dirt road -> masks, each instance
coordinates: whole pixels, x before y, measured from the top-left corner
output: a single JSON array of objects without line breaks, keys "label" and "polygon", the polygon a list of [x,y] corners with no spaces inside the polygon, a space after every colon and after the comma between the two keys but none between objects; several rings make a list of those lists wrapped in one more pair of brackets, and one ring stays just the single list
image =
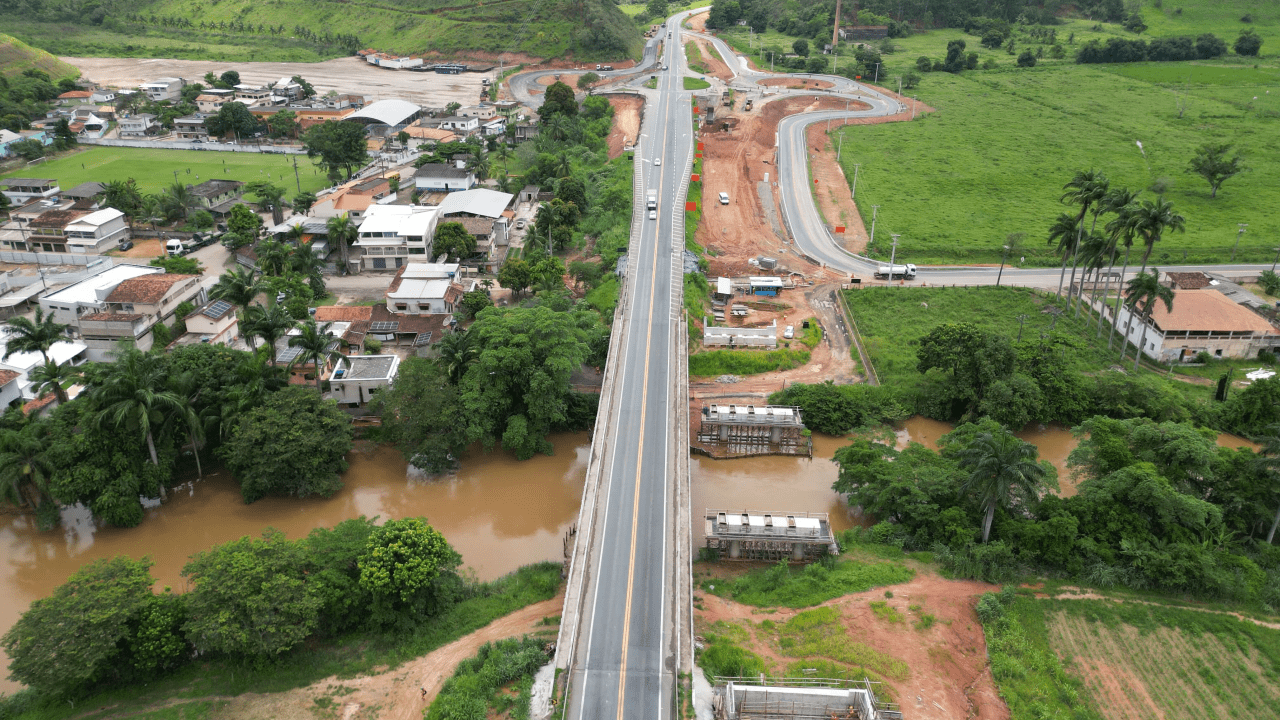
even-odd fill
[{"label": "dirt road", "polygon": [[201,82],[206,73],[220,74],[227,70],[239,71],[243,83],[258,85],[273,83],[284,77],[299,75],[309,81],[320,96],[332,91],[364,95],[369,102],[397,97],[427,107],[443,107],[454,101],[465,106],[475,104],[480,98],[481,80],[489,75],[478,73],[447,75],[425,72],[397,71],[377,68],[358,57],[339,58],[317,63],[256,62],[221,62],[169,59],[127,58],[90,58],[64,57],[60,59],[79,68],[86,79],[109,86],[130,88],[163,76],[181,77],[191,82]]},{"label": "dirt road", "polygon": [[606,96],[615,111],[614,125],[606,140],[608,147],[609,158],[613,159],[620,156],[627,145],[635,143],[638,136],[642,117],[642,112],[645,102],[644,98],[633,95],[619,95]]}]

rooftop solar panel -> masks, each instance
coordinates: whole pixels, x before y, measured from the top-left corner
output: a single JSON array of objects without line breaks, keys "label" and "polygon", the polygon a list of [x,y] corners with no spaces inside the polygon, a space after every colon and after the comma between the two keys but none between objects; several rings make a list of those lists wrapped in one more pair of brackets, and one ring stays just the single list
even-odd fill
[{"label": "rooftop solar panel", "polygon": [[396,331],[399,326],[399,321],[395,322],[373,322],[370,327],[370,330],[374,332],[389,332]]},{"label": "rooftop solar panel", "polygon": [[220,317],[228,310],[232,307],[232,304],[223,300],[216,300],[206,307],[203,314],[214,319]]}]

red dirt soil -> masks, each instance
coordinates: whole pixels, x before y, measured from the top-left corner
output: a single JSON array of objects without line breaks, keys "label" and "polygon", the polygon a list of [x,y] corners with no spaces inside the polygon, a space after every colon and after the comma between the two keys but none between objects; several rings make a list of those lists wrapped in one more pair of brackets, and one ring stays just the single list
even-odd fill
[{"label": "red dirt soil", "polygon": [[610,159],[619,158],[627,144],[634,144],[638,136],[641,122],[641,111],[645,103],[644,98],[632,95],[608,95],[607,99],[615,111],[614,124],[606,140],[608,147],[608,155]]},{"label": "red dirt soil", "polygon": [[[984,633],[973,609],[980,594],[999,588],[981,582],[949,580],[921,571],[913,581],[892,586],[893,598],[887,599],[882,588],[845,596],[822,604],[839,609],[849,637],[907,664],[910,673],[905,681],[891,681],[904,714],[913,720],[953,720],[957,719],[1006,720],[1011,715],[998,693],[988,667]],[[755,625],[767,618],[781,625],[798,612],[782,608],[770,614],[711,595],[700,595],[703,610],[695,611],[698,628],[720,620],[748,620]],[[929,630],[915,630],[910,622],[893,624],[877,618],[868,606],[871,601],[884,601],[911,620],[917,616],[907,608],[912,604],[922,605],[922,612],[934,615],[937,621]],[[753,630],[754,641],[750,648],[779,670],[797,659],[784,656]]]},{"label": "red dirt soil", "polygon": [[757,85],[769,87],[782,87],[808,89],[826,89],[834,87],[834,84],[828,81],[805,78],[776,77],[757,81]]},{"label": "red dirt soil", "polygon": [[732,81],[734,76],[722,59],[717,58],[718,53],[713,56],[711,44],[702,38],[694,37],[690,42],[696,46],[701,54],[702,58],[702,62],[709,70],[709,74],[727,83]]}]

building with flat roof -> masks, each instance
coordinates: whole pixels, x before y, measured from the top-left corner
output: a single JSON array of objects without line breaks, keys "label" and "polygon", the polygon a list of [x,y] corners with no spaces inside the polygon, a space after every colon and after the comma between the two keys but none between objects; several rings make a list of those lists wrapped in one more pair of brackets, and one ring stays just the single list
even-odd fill
[{"label": "building with flat roof", "polygon": [[60,186],[56,179],[9,178],[0,180],[0,188],[3,188],[3,192],[15,206],[24,204],[36,200],[54,197],[60,193]]},{"label": "building with flat roof", "polygon": [[354,245],[362,252],[360,268],[375,270],[397,269],[408,263],[411,256],[430,257],[437,220],[437,208],[397,205],[372,205],[367,210],[358,230],[358,238]]},{"label": "building with flat roof", "polygon": [[108,268],[100,273],[43,297],[39,299],[39,305],[48,314],[52,314],[58,323],[76,325],[81,315],[105,311],[107,307],[107,298],[118,285],[128,279],[137,277],[164,273],[163,268],[127,264],[123,264]]},{"label": "building with flat roof", "polygon": [[67,224],[65,228],[67,250],[74,253],[99,254],[118,246],[120,242],[129,237],[129,231],[124,213],[114,208],[107,207],[85,215]]},{"label": "building with flat roof", "polygon": [[182,91],[186,84],[185,79],[173,77],[161,77],[138,87],[152,102],[173,101],[179,99]]},{"label": "building with flat roof", "polygon": [[391,313],[416,315],[431,314],[452,314],[464,293],[462,286],[455,281],[460,268],[460,264],[410,263],[398,271],[385,295],[388,309]]},{"label": "building with flat roof", "polygon": [[366,404],[372,397],[373,392],[389,386],[397,375],[400,358],[394,355],[354,355],[341,358],[330,377],[331,397],[339,402],[354,407]]},{"label": "building with flat roof", "polygon": [[469,190],[475,185],[476,179],[473,171],[457,168],[451,164],[439,163],[431,163],[421,166],[414,174],[415,189],[424,192],[442,191],[447,192],[456,192]]}]

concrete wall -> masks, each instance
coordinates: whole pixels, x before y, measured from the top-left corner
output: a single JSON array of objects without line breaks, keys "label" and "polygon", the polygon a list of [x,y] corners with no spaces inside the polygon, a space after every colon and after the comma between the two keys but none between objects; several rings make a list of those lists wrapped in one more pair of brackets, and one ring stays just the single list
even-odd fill
[{"label": "concrete wall", "polygon": [[710,346],[732,346],[777,348],[777,327],[755,328],[720,327],[705,325],[704,330],[703,344]]}]

